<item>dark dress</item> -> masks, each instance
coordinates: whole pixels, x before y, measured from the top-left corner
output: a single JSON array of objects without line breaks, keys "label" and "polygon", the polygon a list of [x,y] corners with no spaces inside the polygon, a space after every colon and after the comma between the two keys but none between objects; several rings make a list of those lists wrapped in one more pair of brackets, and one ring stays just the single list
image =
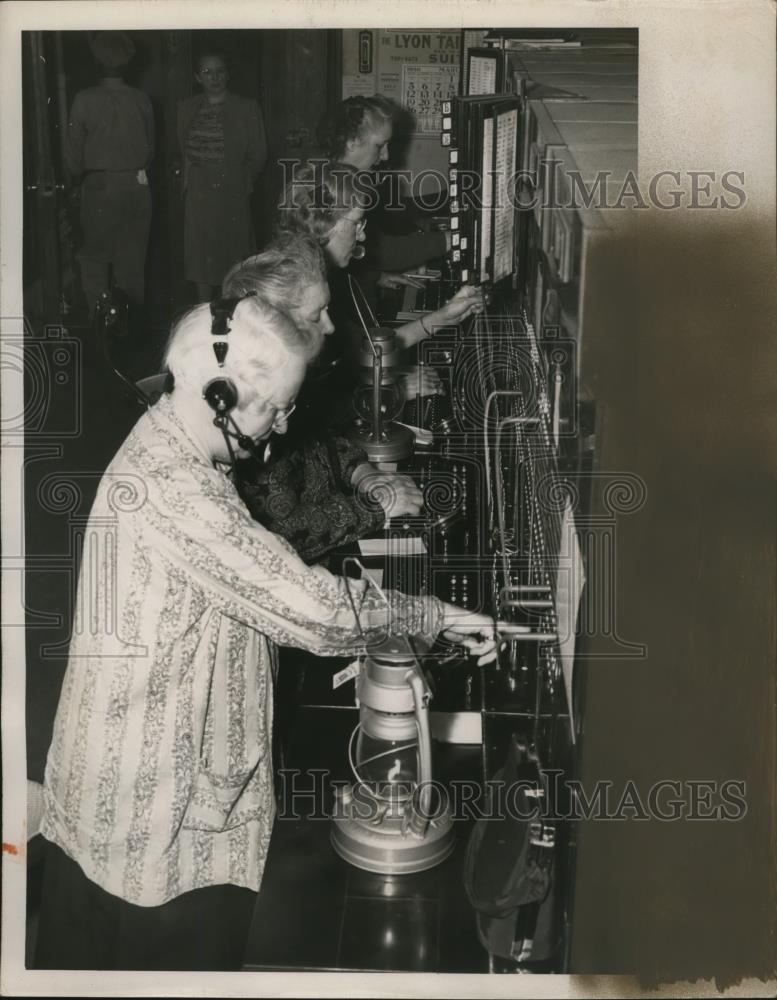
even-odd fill
[{"label": "dark dress", "polygon": [[[349,270],[333,269],[327,274],[330,292],[329,315],[336,330],[326,339],[323,351],[309,367],[307,376],[297,400],[298,410],[291,430],[298,440],[304,441],[319,435],[324,431],[342,436],[355,419],[354,393],[362,384],[357,360],[363,336],[363,330],[354,307],[348,282]],[[369,320],[362,305],[362,314]]]},{"label": "dark dress", "polygon": [[360,342],[360,328],[354,319],[346,271],[336,270],[328,276],[331,296],[329,310],[336,331],[327,338],[322,354],[310,367],[297,400],[297,409],[287,433],[273,443],[273,460],[266,466],[247,459],[237,464],[236,485],[252,516],[272,531],[285,537],[307,562],[313,562],[332,549],[380,529],[385,521],[385,513],[379,505],[355,494],[350,480],[356,467],[367,460],[364,451],[344,436],[355,415],[352,398],[360,380],[352,357]]},{"label": "dark dress", "polygon": [[261,110],[255,100],[228,93],[223,103],[211,106],[202,94],[180,102],[178,112],[178,137],[184,164],[185,209],[184,214],[184,274],[187,280],[215,286],[220,285],[228,270],[256,250],[249,200],[255,180],[267,160],[267,147]]},{"label": "dark dress", "polygon": [[306,562],[313,564],[333,549],[380,529],[386,519],[383,510],[378,504],[356,494],[350,483],[354,470],[367,459],[364,452],[345,438],[324,436],[301,446],[283,440],[274,443],[274,455],[267,466],[249,459],[238,462],[236,468],[236,485],[253,518],[275,533],[287,539]]}]

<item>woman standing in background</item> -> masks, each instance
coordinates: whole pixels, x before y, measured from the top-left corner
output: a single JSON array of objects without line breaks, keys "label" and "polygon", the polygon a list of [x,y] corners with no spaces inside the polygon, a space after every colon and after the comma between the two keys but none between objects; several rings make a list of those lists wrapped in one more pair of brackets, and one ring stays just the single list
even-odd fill
[{"label": "woman standing in background", "polygon": [[184,208],[184,277],[197,285],[198,301],[210,300],[230,268],[255,250],[254,233],[249,202],[254,183],[266,163],[267,149],[262,113],[257,101],[231,93],[228,89],[228,71],[223,54],[203,51],[197,60],[195,78],[202,88],[202,93],[182,101],[178,109],[178,136],[183,160]]}]

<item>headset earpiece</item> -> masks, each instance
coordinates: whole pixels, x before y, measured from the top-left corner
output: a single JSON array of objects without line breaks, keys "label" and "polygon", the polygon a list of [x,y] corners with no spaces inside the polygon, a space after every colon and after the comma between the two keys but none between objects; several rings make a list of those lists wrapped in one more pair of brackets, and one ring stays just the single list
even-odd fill
[{"label": "headset earpiece", "polygon": [[[228,378],[215,378],[208,382],[203,389],[202,395],[215,414],[213,423],[221,430],[233,465],[236,460],[230,438],[236,439],[239,446],[261,462],[262,457],[252,439],[242,433],[230,413],[238,406],[238,391],[234,381]],[[209,305],[212,319],[211,333],[214,338],[212,346],[219,368],[223,367],[229,347],[227,338],[235,309],[242,298],[216,299]],[[252,291],[248,296],[256,294]]]},{"label": "headset earpiece", "polygon": [[[216,378],[207,383],[203,390],[203,397],[218,416],[224,416],[237,406],[238,398],[237,389],[233,381],[227,378]],[[239,298],[222,298],[210,302],[211,321],[211,333],[214,338],[227,338],[230,328],[230,324],[236,307],[240,300]],[[229,344],[226,339],[213,341],[212,345],[219,367],[223,367]]]},{"label": "headset earpiece", "polygon": [[218,378],[207,383],[203,390],[203,397],[217,415],[226,415],[236,407],[238,402],[238,393],[234,382],[230,379]]}]

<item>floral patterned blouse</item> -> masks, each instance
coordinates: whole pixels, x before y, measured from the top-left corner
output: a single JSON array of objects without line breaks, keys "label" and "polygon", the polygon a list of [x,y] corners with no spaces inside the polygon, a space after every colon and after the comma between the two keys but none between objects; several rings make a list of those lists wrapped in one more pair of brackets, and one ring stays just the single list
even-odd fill
[{"label": "floral patterned blouse", "polygon": [[[277,644],[298,646],[319,654],[352,655],[362,648],[343,580],[318,567],[307,567],[287,542],[253,520],[229,478],[215,467],[175,410],[175,394],[165,396],[138,421],[101,480],[86,532],[70,653],[45,773],[43,833],[79,864],[87,877],[112,894],[139,905],[158,905],[196,887],[227,883],[259,889],[274,815],[270,751],[272,670]],[[391,592],[390,629],[437,636],[443,608],[435,598],[413,598]],[[361,581],[350,582],[366,634],[385,629],[389,615],[380,598]]]},{"label": "floral patterned blouse", "polygon": [[330,437],[290,447],[266,466],[249,459],[237,464],[237,487],[252,516],[271,530],[285,537],[305,561],[311,563],[320,559],[335,547],[351,542],[383,527],[386,517],[383,507],[365,497],[356,495],[350,482],[355,469],[368,460],[363,450],[344,437]]}]

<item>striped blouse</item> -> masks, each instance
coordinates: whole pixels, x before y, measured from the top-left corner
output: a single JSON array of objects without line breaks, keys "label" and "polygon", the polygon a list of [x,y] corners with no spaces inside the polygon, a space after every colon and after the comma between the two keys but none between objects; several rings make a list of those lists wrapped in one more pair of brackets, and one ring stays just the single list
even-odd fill
[{"label": "striped blouse", "polygon": [[224,160],[224,135],[222,115],[223,104],[214,104],[204,101],[193,122],[186,138],[186,156],[191,163],[204,164],[220,162]]},{"label": "striped blouse", "polygon": [[[298,646],[320,654],[350,655],[360,650],[360,640],[343,581],[319,567],[307,567],[285,541],[252,520],[230,480],[214,466],[177,415],[173,396],[165,396],[137,423],[101,480],[84,539],[78,597],[68,663],[46,767],[42,832],[73,858],[93,882],[132,904],[159,905],[193,888],[224,883],[259,889],[274,815],[270,749],[272,668],[276,644]],[[443,608],[435,598],[413,598],[393,593],[391,629],[437,635]],[[362,581],[352,581],[353,597],[367,631],[385,629],[388,612]]]}]

